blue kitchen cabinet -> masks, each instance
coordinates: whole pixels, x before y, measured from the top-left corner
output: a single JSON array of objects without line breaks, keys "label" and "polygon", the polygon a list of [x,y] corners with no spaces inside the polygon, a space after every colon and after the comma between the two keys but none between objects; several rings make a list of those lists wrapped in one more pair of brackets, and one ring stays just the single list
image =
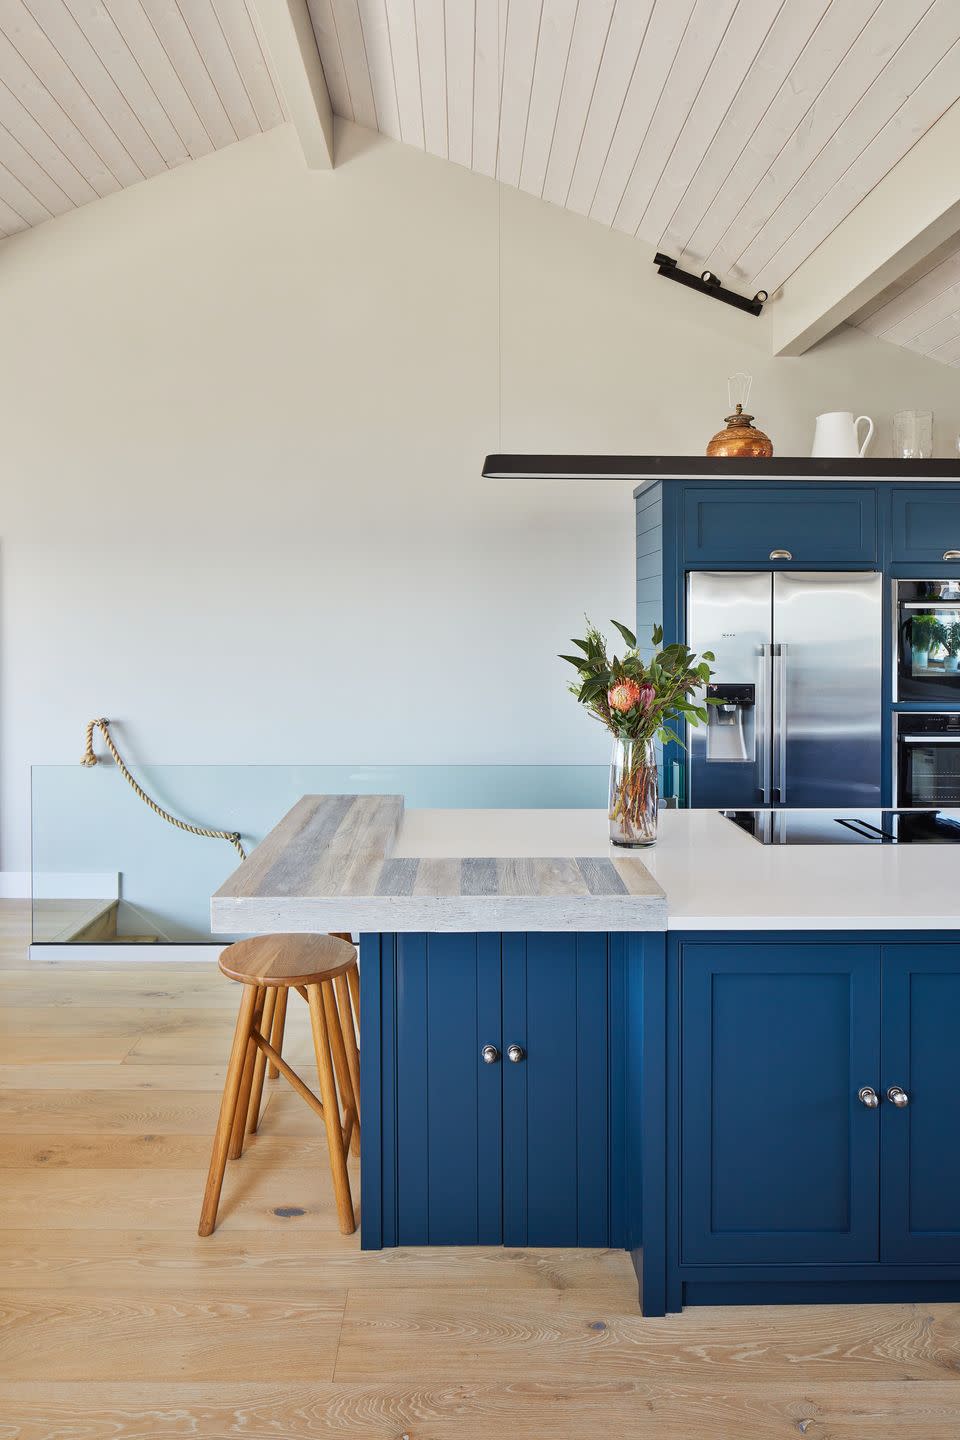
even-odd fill
[{"label": "blue kitchen cabinet", "polygon": [[941,564],[945,561],[950,565],[960,560],[960,487],[944,484],[933,486],[914,483],[893,489],[892,497],[892,558],[895,563]]},{"label": "blue kitchen cabinet", "polygon": [[878,515],[876,490],[871,486],[780,485],[775,487],[713,483],[707,486],[685,486],[683,501],[683,558],[688,567],[729,564],[765,568],[780,565],[796,567],[873,565],[878,557]]},{"label": "blue kitchen cabinet", "polygon": [[[960,944],[919,943],[889,944],[883,947],[882,1174],[883,1259],[893,1262],[960,1262],[960,1088],[957,1081],[957,1056],[960,1039]],[[894,1104],[888,1094],[891,1088],[902,1103]]]},{"label": "blue kitchen cabinet", "polygon": [[680,951],[681,1058],[679,1103],[681,1236],[680,1259],[683,1264],[833,1263],[878,1261],[879,1255],[877,1191],[880,1120],[857,1099],[861,1086],[880,1086],[879,947],[869,944],[773,943],[769,940],[726,944],[685,940]]},{"label": "blue kitchen cabinet", "polygon": [[412,1244],[455,1245],[605,1246],[623,1243],[622,1106],[611,1079],[622,1063],[622,1007],[611,1014],[611,970],[622,988],[616,937],[578,933],[408,934],[365,936],[361,942],[361,1011],[366,1069],[378,1078],[363,1089],[363,1247]]}]

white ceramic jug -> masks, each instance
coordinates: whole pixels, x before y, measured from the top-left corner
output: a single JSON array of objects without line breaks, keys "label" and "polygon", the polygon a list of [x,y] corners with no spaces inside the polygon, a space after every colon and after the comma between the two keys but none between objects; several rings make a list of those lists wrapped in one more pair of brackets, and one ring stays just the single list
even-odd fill
[{"label": "white ceramic jug", "polygon": [[[852,412],[829,412],[817,416],[812,457],[859,458],[864,456],[874,433],[874,423],[870,417],[864,415],[854,418]],[[866,422],[867,429],[864,439],[860,444],[858,429],[861,422]]]}]

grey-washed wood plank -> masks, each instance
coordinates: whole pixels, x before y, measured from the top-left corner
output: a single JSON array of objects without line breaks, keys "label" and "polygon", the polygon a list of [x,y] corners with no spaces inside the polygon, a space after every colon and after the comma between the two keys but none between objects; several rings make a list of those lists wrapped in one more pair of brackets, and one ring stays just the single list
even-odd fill
[{"label": "grey-washed wood plank", "polygon": [[589,857],[577,857],[576,864],[591,895],[601,895],[626,894],[627,890],[623,880],[612,862],[608,859]]}]

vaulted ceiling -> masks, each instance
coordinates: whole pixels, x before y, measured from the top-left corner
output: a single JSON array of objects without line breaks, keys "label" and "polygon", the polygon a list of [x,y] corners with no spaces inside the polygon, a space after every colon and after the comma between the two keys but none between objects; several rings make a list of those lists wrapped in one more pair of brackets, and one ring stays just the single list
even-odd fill
[{"label": "vaulted ceiling", "polygon": [[[940,132],[960,118],[960,0],[0,0],[0,238],[292,118],[310,163],[331,163],[330,111],[638,238],[645,259],[660,248],[692,270],[712,269],[734,288],[802,297],[844,235],[846,261],[818,287],[838,294],[787,322],[781,353],[797,353],[856,309],[855,324],[951,364],[960,358],[960,328],[949,329],[959,272],[960,185],[955,164],[916,163],[923,146],[940,135],[940,153],[955,154]],[[912,165],[919,176],[942,171],[941,193],[918,200],[916,226],[888,186]],[[879,199],[896,235],[884,253],[869,212]],[[866,235],[846,232],[862,216]]]}]

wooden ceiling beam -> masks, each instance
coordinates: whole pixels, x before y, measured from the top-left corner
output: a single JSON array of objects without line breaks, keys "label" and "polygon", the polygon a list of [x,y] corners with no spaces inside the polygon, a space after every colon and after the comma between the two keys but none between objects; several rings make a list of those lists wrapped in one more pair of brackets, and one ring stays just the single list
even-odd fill
[{"label": "wooden ceiling beam", "polygon": [[332,169],[334,165],[334,136],[333,111],[313,27],[306,0],[253,0],[263,39],[269,51],[289,116],[295,126],[306,163],[310,168]]},{"label": "wooden ceiling beam", "polygon": [[796,270],[768,306],[773,354],[780,356],[802,355],[960,230],[960,170],[955,159],[960,150],[960,100],[931,127]]}]

